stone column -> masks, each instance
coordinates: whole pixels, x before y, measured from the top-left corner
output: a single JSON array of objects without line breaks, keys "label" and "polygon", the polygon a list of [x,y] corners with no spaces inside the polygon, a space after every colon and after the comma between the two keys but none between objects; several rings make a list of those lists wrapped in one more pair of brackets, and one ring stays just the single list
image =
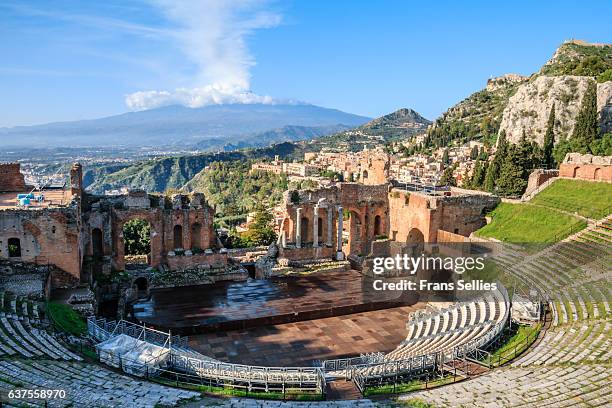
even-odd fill
[{"label": "stone column", "polygon": [[318,247],[318,222],[319,206],[315,204],[313,212],[313,247]]},{"label": "stone column", "polygon": [[337,252],[336,259],[338,260],[342,260],[344,259],[344,255],[342,251],[342,247],[343,239],[342,235],[343,227],[343,208],[340,206],[338,206],[338,221],[337,226],[338,224],[337,237]]},{"label": "stone column", "polygon": [[333,210],[331,206],[327,206],[327,246],[332,248],[333,244]]},{"label": "stone column", "polygon": [[295,242],[296,248],[301,248],[301,217],[302,209],[297,207],[296,212],[295,235]]}]

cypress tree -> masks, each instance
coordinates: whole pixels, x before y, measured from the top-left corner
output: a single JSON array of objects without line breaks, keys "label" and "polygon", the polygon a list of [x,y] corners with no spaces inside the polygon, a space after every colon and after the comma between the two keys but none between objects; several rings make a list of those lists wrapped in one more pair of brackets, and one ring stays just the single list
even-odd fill
[{"label": "cypress tree", "polygon": [[446,167],[440,180],[441,184],[443,185],[456,186],[456,181],[454,177],[453,178],[453,173],[456,167],[456,164],[451,166]]},{"label": "cypress tree", "polygon": [[581,109],[577,117],[576,122],[572,136],[572,142],[573,150],[580,153],[591,153],[591,143],[597,139],[598,135],[598,125],[596,85],[593,81],[588,86],[582,101]]},{"label": "cypress tree", "polygon": [[448,165],[450,162],[449,157],[449,153],[448,149],[445,149],[443,155],[442,160],[444,164],[444,165]]},{"label": "cypress tree", "polygon": [[478,158],[475,163],[475,165],[471,180],[471,184],[472,188],[481,188],[484,181],[485,173],[484,174],[485,169],[482,161]]},{"label": "cypress tree", "polygon": [[478,146],[474,146],[471,151],[470,154],[470,156],[471,160],[475,160],[478,156],[479,154],[479,150]]},{"label": "cypress tree", "polygon": [[468,168],[466,167],[464,172],[462,176],[462,187],[468,189],[472,188],[471,181],[469,175]]},{"label": "cypress tree", "polygon": [[553,155],[554,143],[554,128],[556,119],[555,116],[555,104],[553,103],[549,116],[546,133],[545,134],[543,146],[543,163],[546,168],[551,169],[557,166]]},{"label": "cypress tree", "polygon": [[489,165],[487,169],[483,188],[487,191],[492,192],[495,190],[497,180],[508,149],[508,144],[506,139],[506,135],[505,131],[502,131],[499,136],[497,144],[497,150],[493,159]]},{"label": "cypress tree", "polygon": [[524,160],[522,149],[519,147],[512,145],[508,147],[500,172],[497,182],[497,192],[502,195],[511,196],[516,196],[522,194],[527,186],[527,182],[524,176],[525,175]]}]

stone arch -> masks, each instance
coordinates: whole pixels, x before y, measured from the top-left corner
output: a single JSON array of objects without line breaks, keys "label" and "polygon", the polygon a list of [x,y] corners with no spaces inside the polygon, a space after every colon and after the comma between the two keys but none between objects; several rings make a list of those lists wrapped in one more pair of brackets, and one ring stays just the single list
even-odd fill
[{"label": "stone arch", "polygon": [[411,256],[418,256],[423,253],[424,249],[424,235],[420,229],[416,228],[413,228],[409,230],[406,240],[407,247],[409,252]]},{"label": "stone arch", "polygon": [[177,224],[173,228],[173,244],[175,249],[182,249],[183,247],[183,230],[182,226]]},{"label": "stone arch", "polygon": [[139,291],[144,290],[145,292],[148,288],[148,281],[146,277],[142,276],[140,277],[139,277],[134,280],[134,284]]},{"label": "stone arch", "polygon": [[417,228],[412,228],[408,233],[406,241],[406,243],[411,244],[423,244],[424,242],[424,234]]},{"label": "stone arch", "polygon": [[367,170],[363,170],[362,175],[362,180],[364,180],[368,178],[368,174],[369,175]]},{"label": "stone arch", "polygon": [[599,167],[594,170],[594,180],[600,180],[602,179],[601,172],[601,167],[600,169]]},{"label": "stone arch", "polygon": [[[141,264],[145,260],[138,257],[146,255],[146,263],[150,265],[152,256],[153,226],[150,220],[146,217],[141,217],[136,216],[127,218],[119,225],[121,232],[121,238],[118,243],[122,248],[121,252],[118,251],[117,260],[117,265],[121,267],[127,263],[132,264]],[[135,236],[136,240],[133,242],[126,241],[126,235],[131,233],[130,229],[134,224],[138,225],[148,231],[148,237],[142,234]],[[130,262],[126,262],[125,255],[135,256]]]},{"label": "stone arch", "polygon": [[96,258],[102,257],[104,255],[103,242],[103,234],[101,228],[93,228],[91,232],[91,241],[92,255]]},{"label": "stone arch", "polygon": [[363,251],[365,243],[365,230],[366,226],[364,217],[360,211],[354,208],[346,208],[346,213],[348,213],[348,222],[343,222],[343,228],[345,232],[348,232],[348,240],[346,253],[351,254],[361,255]]},{"label": "stone arch", "polygon": [[572,176],[573,178],[577,178],[580,167],[578,166],[577,166],[573,168]]},{"label": "stone arch", "polygon": [[194,249],[202,249],[202,245],[201,238],[202,228],[201,224],[196,222],[197,223],[192,224],[191,229],[191,248]]},{"label": "stone arch", "polygon": [[8,257],[11,258],[20,258],[22,255],[21,240],[18,238],[14,237],[8,239]]},{"label": "stone arch", "polygon": [[382,235],[382,225],[381,216],[377,214],[374,218],[374,236],[376,237]]},{"label": "stone arch", "polygon": [[135,291],[137,298],[140,299],[148,298],[149,296],[149,288],[150,290],[149,283],[147,277],[143,276],[142,276],[135,278],[132,284],[132,286]]}]

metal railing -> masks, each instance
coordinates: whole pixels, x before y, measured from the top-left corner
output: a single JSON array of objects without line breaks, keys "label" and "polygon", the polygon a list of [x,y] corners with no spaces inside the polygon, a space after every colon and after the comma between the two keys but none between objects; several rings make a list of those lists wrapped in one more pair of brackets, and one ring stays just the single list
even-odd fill
[{"label": "metal railing", "polygon": [[354,366],[373,364],[384,360],[384,353],[380,352],[371,353],[363,354],[359,356],[340,359],[324,360],[321,364],[321,368],[325,373],[329,373],[333,372],[338,373],[344,371],[345,378],[350,379],[351,368]]},{"label": "metal railing", "polygon": [[188,338],[164,332],[123,320],[117,321],[108,321],[103,318],[96,318],[92,316],[87,319],[88,332],[94,339],[100,342],[116,336],[120,334],[124,334],[134,338],[164,347],[168,346],[184,347],[188,347]]},{"label": "metal railing", "polygon": [[467,357],[468,360],[484,365],[490,369],[504,364],[515,359],[519,355],[529,348],[538,337],[540,333],[540,329],[530,333],[522,340],[514,344],[514,347],[503,352],[497,351],[493,352],[482,349],[476,349],[469,353]]},{"label": "metal railing", "polygon": [[[447,363],[457,359],[465,359],[468,354],[493,341],[502,333],[510,316],[511,303],[506,288],[498,281],[498,287],[505,305],[504,315],[491,329],[486,331],[483,335],[447,350],[439,350],[408,358],[353,366],[350,375],[358,389],[363,393],[371,381],[382,378],[390,378],[392,382],[403,381],[411,377],[421,375],[426,372],[432,372],[441,371],[443,366]],[[432,337],[437,337],[443,334],[439,334]],[[486,326],[486,322],[480,325]]]},{"label": "metal railing", "polygon": [[[195,385],[205,385],[214,387],[235,388],[243,389],[249,392],[255,390],[265,392],[283,392],[283,396],[288,391],[324,395],[326,384],[324,372],[320,367],[274,367],[254,366],[226,363],[201,355],[187,346],[187,339],[125,321],[110,321],[90,317],[87,322],[89,335],[97,341],[102,342],[122,334],[168,349],[168,353],[164,355],[163,361],[159,359],[154,361],[137,362],[142,368],[143,373],[146,377],[161,376],[175,378],[177,383],[187,383]],[[122,367],[132,360],[127,360],[123,356],[116,356]]]}]

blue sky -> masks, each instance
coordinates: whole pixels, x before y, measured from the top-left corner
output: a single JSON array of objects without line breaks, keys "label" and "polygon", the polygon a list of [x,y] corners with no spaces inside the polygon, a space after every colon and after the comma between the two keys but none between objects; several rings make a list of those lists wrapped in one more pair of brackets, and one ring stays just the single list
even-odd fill
[{"label": "blue sky", "polygon": [[596,42],[612,42],[612,2],[529,1],[497,2],[431,2],[348,0],[280,0],[205,0],[197,2],[178,0],[81,2],[73,1],[5,1],[0,2],[0,126],[7,126],[92,118],[175,103],[197,106],[218,102],[268,102],[282,100],[302,101],[374,117],[408,106],[433,119],[467,95],[484,87],[487,78],[510,72],[529,74],[537,70],[564,39],[575,38]]}]

